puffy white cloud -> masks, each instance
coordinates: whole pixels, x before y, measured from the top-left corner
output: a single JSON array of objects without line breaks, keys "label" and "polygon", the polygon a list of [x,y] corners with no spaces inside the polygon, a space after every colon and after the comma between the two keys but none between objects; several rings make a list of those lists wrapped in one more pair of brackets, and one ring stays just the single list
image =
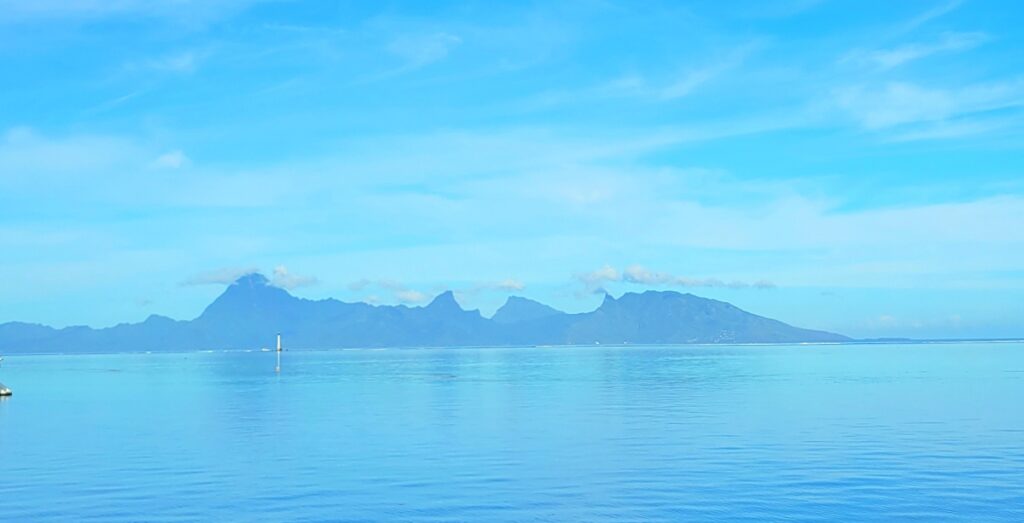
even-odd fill
[{"label": "puffy white cloud", "polygon": [[[260,272],[258,268],[252,267],[226,267],[196,274],[181,283],[186,286],[197,285],[224,285],[234,283],[239,277]],[[292,273],[283,265],[278,265],[273,271],[269,281],[271,285],[288,290],[316,284],[318,280],[314,277],[297,275]]]},{"label": "puffy white cloud", "polygon": [[412,304],[419,304],[427,302],[430,297],[424,293],[410,289],[397,291],[395,292],[395,296],[401,303]]},{"label": "puffy white cloud", "polygon": [[475,294],[486,291],[517,292],[524,290],[526,288],[526,284],[520,280],[513,278],[508,278],[498,281],[492,281],[477,283],[467,288],[459,289],[456,292],[467,295]]},{"label": "puffy white cloud", "polygon": [[750,283],[738,281],[731,281],[727,282],[713,278],[689,278],[661,272],[653,272],[639,265],[634,265],[625,269],[622,274],[623,281],[636,284],[687,287],[718,287],[741,288],[770,288],[775,287],[772,283],[762,280]]},{"label": "puffy white cloud", "polygon": [[[371,289],[377,289],[387,291],[392,295],[393,301],[409,304],[417,304],[427,302],[431,295],[415,289],[403,283],[388,279],[368,279],[364,278],[353,282],[348,285],[350,291],[359,292]],[[468,287],[454,290],[459,296],[474,295],[486,291],[517,292],[524,290],[526,286],[524,282],[513,277],[497,281],[477,283]],[[379,295],[372,294],[363,299],[368,303],[375,304],[384,302]]]},{"label": "puffy white cloud", "polygon": [[313,285],[317,283],[317,278],[309,276],[301,276],[290,272],[285,265],[279,265],[274,268],[271,280],[271,284],[277,287],[289,290],[301,287]]},{"label": "puffy white cloud", "polygon": [[621,271],[608,265],[594,271],[576,275],[576,279],[582,284],[587,292],[596,293],[606,292],[604,286],[608,283],[623,283],[639,285],[676,287],[686,288],[703,287],[719,287],[740,289],[745,288],[764,289],[776,287],[771,282],[760,280],[754,282],[734,281],[725,281],[714,278],[693,278],[675,275],[668,273],[651,271],[639,265],[632,265]]},{"label": "puffy white cloud", "polygon": [[[391,294],[393,301],[406,304],[420,304],[425,302],[429,299],[429,295],[420,291],[413,289],[402,283],[394,280],[386,279],[368,279],[364,278],[351,283],[347,287],[354,292],[358,292],[370,289],[377,289],[387,291]],[[372,294],[363,299],[368,303],[376,305],[385,302],[382,298],[376,294]]]},{"label": "puffy white cloud", "polygon": [[496,283],[495,288],[500,290],[507,291],[521,291],[525,289],[526,285],[521,281],[513,278],[509,278]]},{"label": "puffy white cloud", "polygon": [[607,265],[599,269],[586,273],[576,275],[576,279],[580,281],[584,286],[587,292],[604,292],[604,285],[609,282],[616,282],[621,281],[622,277],[620,272],[616,269]]}]

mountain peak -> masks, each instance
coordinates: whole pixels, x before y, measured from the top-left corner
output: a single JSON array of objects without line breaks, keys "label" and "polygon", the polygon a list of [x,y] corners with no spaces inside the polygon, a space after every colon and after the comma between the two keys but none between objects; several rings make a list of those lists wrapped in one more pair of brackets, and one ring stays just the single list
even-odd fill
[{"label": "mountain peak", "polygon": [[461,311],[463,310],[456,300],[453,291],[447,290],[436,296],[427,306],[428,309],[437,310],[456,310]]},{"label": "mountain peak", "polygon": [[602,302],[601,307],[608,305],[614,304],[616,300],[615,299],[611,294],[606,292],[604,295]]},{"label": "mountain peak", "polygon": [[265,318],[273,318],[276,312],[296,301],[287,291],[271,285],[268,279],[260,273],[252,273],[240,277],[232,284],[204,310],[201,317],[209,321],[218,320],[223,321],[229,319],[235,321],[241,318],[252,318],[257,316]]},{"label": "mountain peak", "polygon": [[234,281],[232,285],[236,285],[252,287],[265,286],[269,286],[270,282],[263,274],[257,272],[246,274],[241,276]]}]

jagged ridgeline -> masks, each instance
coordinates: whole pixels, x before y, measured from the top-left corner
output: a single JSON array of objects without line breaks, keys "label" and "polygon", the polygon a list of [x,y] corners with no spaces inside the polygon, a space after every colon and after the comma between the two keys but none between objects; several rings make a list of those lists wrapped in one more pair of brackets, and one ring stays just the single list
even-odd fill
[{"label": "jagged ridgeline", "polygon": [[310,300],[294,297],[285,290],[271,285],[261,274],[250,274],[235,281],[196,319],[182,322],[154,314],[143,322],[100,329],[73,327],[55,329],[40,325],[13,322],[0,325],[0,353],[69,352],[177,351],[203,349],[249,349],[269,346],[277,333],[282,333],[290,348],[309,348],[516,345],[743,343],[810,342],[836,342],[850,339],[838,334],[799,328],[747,312],[725,302],[669,291],[630,292],[617,299],[607,296],[599,308],[589,313],[568,314],[524,297],[511,297],[489,320],[476,311],[463,310],[450,291],[440,294],[427,307],[381,306],[333,300]]}]

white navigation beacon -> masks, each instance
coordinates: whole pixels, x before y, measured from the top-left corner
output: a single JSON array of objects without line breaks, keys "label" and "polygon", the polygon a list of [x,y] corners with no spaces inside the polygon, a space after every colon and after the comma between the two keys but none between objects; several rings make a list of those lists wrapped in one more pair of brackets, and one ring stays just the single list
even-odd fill
[{"label": "white navigation beacon", "polygon": [[275,373],[280,373],[281,369],[281,354],[282,350],[281,335],[279,332],[277,335],[276,356],[276,360]]}]

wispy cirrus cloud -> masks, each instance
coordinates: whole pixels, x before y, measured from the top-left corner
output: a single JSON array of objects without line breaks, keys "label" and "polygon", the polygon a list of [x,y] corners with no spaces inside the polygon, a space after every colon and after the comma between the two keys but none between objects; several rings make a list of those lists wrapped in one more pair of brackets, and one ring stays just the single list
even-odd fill
[{"label": "wispy cirrus cloud", "polygon": [[759,47],[759,43],[749,43],[728,52],[709,65],[688,71],[680,77],[668,84],[654,90],[654,95],[663,100],[673,100],[687,96],[700,87],[730,70],[739,66]]},{"label": "wispy cirrus cloud", "polygon": [[158,168],[177,169],[187,165],[191,162],[187,155],[180,150],[172,150],[158,156],[153,162],[153,166]]},{"label": "wispy cirrus cloud", "polygon": [[[223,260],[285,259],[301,251],[304,269],[319,274],[386,274],[410,283],[405,292],[366,287],[379,301],[416,300],[435,293],[437,285],[481,291],[472,300],[483,308],[501,292],[520,292],[514,282],[502,287],[496,275],[523,275],[532,295],[566,283],[565,271],[613,262],[619,278],[599,286],[682,285],[679,274],[631,271],[624,264],[639,259],[653,267],[673,268],[684,259],[688,280],[768,278],[794,293],[803,285],[1012,287],[992,274],[1021,266],[1022,188],[993,185],[1014,177],[1024,114],[1013,54],[1021,38],[984,2],[925,1],[926,12],[907,22],[919,7],[905,5],[868,8],[825,2],[815,17],[781,23],[744,16],[757,8],[710,3],[692,6],[594,2],[496,6],[486,10],[341,7],[334,17],[295,11],[285,20],[262,8],[202,34],[160,24],[153,17],[231,3],[213,0],[1,1],[0,20],[39,10],[8,43],[38,54],[31,65],[11,53],[11,66],[29,74],[10,76],[6,119],[36,125],[39,133],[15,131],[0,141],[0,201],[7,214],[4,271],[38,275],[5,295],[30,295],[36,288],[62,292],[60,260],[79,260],[75,282],[95,281],[107,272],[138,273],[131,281],[178,281],[182,264],[216,267]],[[423,72],[370,85],[357,79],[402,66]],[[767,35],[756,53],[730,55],[730,50],[755,35]],[[67,86],[43,86],[53,69],[73,60],[76,66],[61,70]],[[138,63],[139,73],[111,75],[110,63]],[[69,26],[90,45],[64,47]],[[90,22],[104,16],[126,31],[103,31],[111,24]],[[187,169],[184,149],[203,158]],[[802,5],[804,0],[785,0],[766,7]],[[862,49],[840,64],[854,41]],[[526,104],[552,92],[550,103]],[[719,172],[722,176],[700,176],[695,169]],[[359,223],[340,234],[338,223]]]},{"label": "wispy cirrus cloud", "polygon": [[389,280],[379,280],[361,279],[348,284],[348,289],[355,292],[359,292],[372,287],[377,287],[389,290],[393,290],[401,288],[405,288],[403,285],[397,282]]},{"label": "wispy cirrus cloud", "polygon": [[444,59],[455,49],[462,44],[462,38],[457,35],[442,31],[419,34],[407,34],[399,36],[390,42],[387,47],[388,51],[404,60],[406,64],[402,67],[402,71],[417,69]]},{"label": "wispy cirrus cloud", "polygon": [[860,85],[841,88],[835,91],[837,103],[859,122],[862,127],[869,130],[879,130],[903,125],[939,122],[956,118],[966,117],[989,111],[1024,108],[1024,77],[1015,79],[947,88],[928,87],[908,82],[890,82],[879,85]]},{"label": "wispy cirrus cloud", "polygon": [[170,55],[151,60],[144,63],[146,68],[158,71],[176,73],[190,73],[196,70],[200,59],[196,52],[187,51],[178,54]]},{"label": "wispy cirrus cloud", "polygon": [[957,9],[963,4],[963,0],[947,0],[947,1],[939,3],[919,14],[901,25],[900,32],[910,32],[920,27]]},{"label": "wispy cirrus cloud", "polygon": [[124,71],[150,74],[157,73],[172,75],[186,75],[196,72],[201,66],[203,61],[212,53],[208,50],[199,51],[195,50],[186,50],[145,59],[126,62],[123,67]]},{"label": "wispy cirrus cloud", "polygon": [[9,0],[0,0],[0,23],[8,22],[43,21],[63,19],[99,19],[125,17],[163,18],[179,22],[196,23],[204,23],[222,18],[240,11],[263,0],[35,0],[31,1]]},{"label": "wispy cirrus cloud", "polygon": [[915,42],[885,49],[863,50],[855,50],[843,57],[840,62],[850,62],[868,65],[883,70],[887,70],[941,53],[966,51],[977,47],[990,40],[990,36],[982,32],[950,32],[943,34],[939,41],[929,42]]},{"label": "wispy cirrus cloud", "polygon": [[144,93],[140,89],[132,92],[111,98],[100,103],[92,107],[87,108],[83,110],[83,114],[89,116],[95,116],[119,108],[123,106],[132,100],[137,98]]},{"label": "wispy cirrus cloud", "polygon": [[545,92],[530,99],[525,105],[533,107],[548,107],[618,99],[636,99],[657,102],[670,102],[687,97],[726,75],[731,71],[743,65],[753,53],[763,46],[759,41],[753,41],[718,53],[706,61],[677,68],[676,73],[667,75],[663,72],[633,72],[615,77],[605,82],[570,90],[558,90]]},{"label": "wispy cirrus cloud", "polygon": [[14,127],[0,135],[0,179],[5,175],[18,175],[29,181],[43,175],[58,173],[81,175],[141,164],[146,151],[144,147],[127,137],[95,134],[83,134],[64,136],[49,136],[40,134],[30,127]]},{"label": "wispy cirrus cloud", "polygon": [[[385,63],[390,61],[392,65],[376,72],[361,77],[356,83],[373,83],[392,80],[397,77],[420,70],[447,59],[452,52],[462,44],[462,38],[455,34],[443,31],[421,31],[410,29],[389,40],[383,49],[386,53],[380,57]],[[385,31],[400,31],[400,29],[388,26]],[[396,58],[399,64],[393,65]]]}]

